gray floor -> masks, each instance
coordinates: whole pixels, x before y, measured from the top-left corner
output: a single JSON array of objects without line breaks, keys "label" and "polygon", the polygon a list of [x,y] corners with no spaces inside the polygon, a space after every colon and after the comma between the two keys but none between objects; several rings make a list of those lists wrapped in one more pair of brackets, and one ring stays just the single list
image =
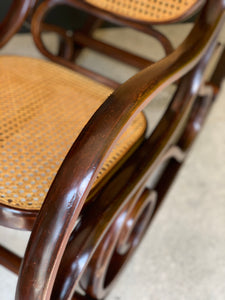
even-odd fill
[{"label": "gray floor", "polygon": [[[224,84],[202,132],[194,146],[164,204],[137,252],[116,285],[114,291],[108,296],[107,300],[173,300],[180,299],[190,300],[225,300],[225,294],[225,189],[225,84]],[[162,52],[158,44],[152,46],[152,40],[127,29],[120,30],[113,29],[105,31],[101,31],[97,34],[103,38],[121,42],[124,47],[136,47],[148,57],[162,57]],[[111,74],[123,82],[137,70],[133,68],[126,68],[122,65],[115,65],[113,61],[106,60],[100,64],[96,55],[92,53],[85,52],[80,60],[81,64],[91,64],[93,69],[100,65],[103,73],[109,66]],[[35,48],[29,36],[24,35],[15,37],[0,53],[25,55],[41,57]],[[0,227],[0,237],[3,244],[15,249],[22,256],[29,234],[25,232],[18,232],[8,229],[6,234],[5,229]],[[0,299],[7,300],[13,299],[16,282],[16,276],[0,267]],[[178,44],[190,29],[189,24],[176,27],[162,28],[171,34],[174,44]],[[162,104],[174,88],[170,86],[155,102],[150,111],[154,111],[152,118],[160,109]],[[54,46],[54,39],[46,35],[50,47]]]}]

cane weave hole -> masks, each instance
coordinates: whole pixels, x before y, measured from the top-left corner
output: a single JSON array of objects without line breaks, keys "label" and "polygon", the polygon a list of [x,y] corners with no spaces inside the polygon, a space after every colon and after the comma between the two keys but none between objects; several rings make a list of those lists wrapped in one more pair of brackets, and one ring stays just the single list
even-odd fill
[{"label": "cane weave hole", "polygon": [[135,19],[140,21],[157,23],[158,22],[168,22],[180,18],[188,12],[197,2],[197,0],[84,0],[88,3],[99,8],[121,16]]},{"label": "cane weave hole", "polygon": [[[52,181],[65,156],[76,138],[92,115],[110,94],[113,90],[81,75],[51,63],[29,58],[7,56],[0,58],[0,172],[0,203],[16,208],[28,210],[39,210]],[[114,150],[110,154],[98,175],[94,185],[97,185],[131,148],[145,132],[146,124],[145,117],[141,113],[122,136]]]}]

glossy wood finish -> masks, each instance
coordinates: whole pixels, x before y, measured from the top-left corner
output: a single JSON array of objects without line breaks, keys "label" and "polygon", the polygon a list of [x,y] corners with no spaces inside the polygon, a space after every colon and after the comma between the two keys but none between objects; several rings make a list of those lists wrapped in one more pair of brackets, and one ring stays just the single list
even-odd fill
[{"label": "glossy wood finish", "polygon": [[[146,140],[139,150],[125,165],[118,175],[104,189],[96,202],[87,207],[81,214],[79,226],[75,229],[71,237],[62,260],[54,290],[53,298],[60,295],[60,299],[70,299],[79,281],[87,293],[95,298],[100,299],[106,295],[112,287],[114,280],[139,243],[145,231],[161,204],[166,192],[173,181],[193,141],[201,127],[210,106],[213,96],[213,90],[209,89],[207,94],[201,99],[190,92],[187,82],[191,85],[195,82],[199,69],[197,67],[190,76],[185,76],[182,82],[182,86],[173,100],[168,110],[150,138]],[[166,160],[168,164],[150,191],[146,186],[146,181],[149,176],[154,174]],[[181,110],[174,115],[174,107],[179,106],[180,98],[184,99]],[[177,137],[178,124],[185,126]],[[166,144],[160,145],[162,135]],[[98,245],[95,250],[91,245]],[[100,210],[102,218],[98,218]],[[92,226],[95,221],[95,230]],[[81,260],[83,269],[81,270]],[[83,270],[84,274],[81,279]]]},{"label": "glossy wood finish", "polygon": [[5,226],[11,228],[23,230],[32,230],[33,226],[34,223],[38,214],[38,211],[29,211],[17,209],[14,209],[8,206],[1,204],[0,207],[0,224],[1,226]]},{"label": "glossy wood finish", "polygon": [[[224,22],[225,2],[208,0],[192,31],[180,47],[164,59],[148,67],[117,88],[93,116],[71,148],[60,169],[47,195],[40,213],[37,217],[31,214],[30,219],[26,226],[32,227],[32,222],[36,219],[20,271],[16,295],[16,299],[71,299],[103,299],[112,287],[118,275],[138,245],[149,225],[159,209],[165,195],[178,172],[187,154],[205,119],[215,95],[215,88],[204,83],[204,72],[217,44],[217,37]],[[85,204],[93,183],[108,153],[135,116],[167,86],[179,79],[179,84],[175,94],[162,118],[152,133],[141,145],[102,189],[97,192],[89,202]],[[12,260],[8,258],[10,253],[1,248],[0,251],[6,259],[5,266],[17,273],[21,259],[12,255]],[[13,212],[7,216],[5,207],[2,216],[8,223],[13,217]],[[85,296],[78,294],[76,288],[79,284],[85,292]],[[160,171],[157,178],[148,185],[147,180]],[[32,31],[41,33],[40,27],[36,30],[34,22]],[[22,211],[17,213],[22,225]],[[70,57],[71,53],[67,52],[62,55]],[[66,0],[67,4],[73,0]],[[50,28],[59,32],[57,28]],[[62,31],[62,38],[66,39]],[[35,20],[38,21],[38,12]]]},{"label": "glossy wood finish", "polygon": [[18,31],[21,26],[36,2],[36,0],[17,0],[13,1],[9,11],[7,15],[3,21],[0,25],[0,47],[1,47],[6,44],[11,37]]},{"label": "glossy wood finish", "polygon": [[[91,282],[89,275],[85,274],[85,270],[94,252],[104,240],[103,235],[113,225],[110,232],[115,239],[114,232],[117,228],[117,217],[125,208],[128,217],[133,219],[131,210],[126,208],[130,199],[134,199],[140,188],[144,193],[141,198],[144,204],[151,192],[142,188],[147,178],[164,158],[168,156],[168,152],[173,153],[171,146],[173,147],[178,131],[187,118],[191,131],[183,128],[187,141],[181,134],[180,143],[187,144],[191,136],[195,135],[195,127],[188,117],[188,113],[192,112],[190,117],[197,123],[199,116],[194,117],[196,109],[201,114],[207,106],[205,102],[199,107],[199,98],[196,99],[197,103],[192,110],[194,101],[202,83],[202,74],[216,44],[216,39],[224,21],[224,1],[217,1],[216,7],[214,1],[209,0],[194,28],[182,45],[169,56],[139,73],[116,90],[99,109],[86,126],[72,147],[57,175],[50,189],[33,229],[20,273],[16,299],[49,299],[62,257],[63,259],[60,269],[63,269],[61,278],[66,278],[66,283],[61,290],[61,299],[72,298],[74,286],[83,274],[82,286],[86,288],[86,282]],[[181,82],[180,86],[171,105],[154,133],[138,151],[139,163],[134,159],[128,171],[124,167],[108,188],[106,197],[101,202],[103,191],[95,202],[95,209],[92,213],[91,219],[87,218],[85,227],[95,232],[86,238],[85,231],[79,235],[70,237],[75,224],[81,224],[75,228],[75,234],[82,225],[82,214],[79,218],[80,213],[93,182],[107,154],[118,138],[134,117],[138,113],[164,88],[185,74],[187,74]],[[102,295],[112,279],[106,279],[106,286],[92,284],[87,285],[95,295]],[[75,247],[76,260],[67,267],[73,275],[67,277],[66,263],[70,257],[71,248]],[[108,206],[103,209],[104,202],[110,194],[111,209],[115,212],[112,218],[112,212]],[[96,223],[95,213],[101,225],[95,231],[92,226]],[[173,164],[172,169],[175,175],[177,167]],[[108,267],[104,262],[103,275]],[[103,257],[101,261],[108,262],[108,258]],[[112,257],[113,249],[106,256]],[[119,188],[124,184],[123,191]],[[96,232],[103,238],[99,239]],[[179,153],[183,156],[181,150],[175,153]],[[151,217],[151,212],[145,214]],[[50,215],[47,219],[46,214]],[[189,72],[194,67],[193,71]]]},{"label": "glossy wood finish", "polygon": [[[99,28],[103,24],[103,20],[95,17],[96,16],[89,15],[86,22],[85,23],[81,29],[79,29],[79,32],[84,35],[88,37],[91,37],[95,30]],[[79,55],[81,50],[84,48],[80,46],[80,45],[75,42],[74,45],[74,50],[73,61],[75,61],[78,56]]]},{"label": "glossy wood finish", "polygon": [[219,89],[221,85],[222,81],[225,77],[225,67],[224,69],[225,63],[225,48],[223,45],[223,51],[221,56],[217,64],[216,70],[215,71],[210,81],[211,83]]},{"label": "glossy wood finish", "polygon": [[[33,33],[34,32],[38,31],[40,35],[38,38],[41,41],[41,34],[48,31],[55,32],[60,36],[61,40],[59,52],[64,57],[55,55],[48,51],[48,50],[42,42],[40,42],[40,46],[39,49],[43,54],[54,62],[58,63],[75,71],[106,85],[114,89],[118,87],[119,83],[111,79],[105,77],[95,72],[78,65],[71,62],[72,58],[77,54],[73,47],[74,41],[72,36],[68,36],[65,30],[56,26],[43,23],[38,23],[38,26],[33,29]],[[36,41],[37,37],[35,33],[34,38]]]},{"label": "glossy wood finish", "polygon": [[16,274],[18,274],[22,259],[18,256],[13,253],[5,248],[1,246],[0,247],[0,265],[4,266],[5,267]]},{"label": "glossy wood finish", "polygon": [[[167,55],[173,51],[173,47],[168,38],[148,24],[147,25],[121,18],[95,8],[87,3],[78,0],[70,1],[49,0],[43,2],[36,11],[33,17],[32,31],[36,45],[43,54],[53,61],[64,65],[76,71],[77,65],[71,62],[79,55],[81,48],[86,47],[105,54],[136,67],[142,69],[150,65],[152,61],[146,59],[138,56],[132,53],[112,46],[97,40],[92,37],[92,34],[96,28],[98,28],[103,20],[109,21],[119,25],[130,27],[145,33],[157,39],[161,44]],[[45,18],[49,11],[60,4],[65,4],[88,13],[91,14],[84,29],[80,31],[75,31],[73,35],[64,30],[64,36],[68,35],[67,38],[73,41],[74,45],[73,55],[68,60],[63,53],[70,52],[71,48],[67,43],[61,41],[60,43],[58,55],[50,53],[46,47],[41,37],[41,35],[45,26]],[[79,67],[82,73],[114,88],[118,86],[108,78],[104,78],[100,75],[86,69]]]},{"label": "glossy wood finish", "polygon": [[76,32],[74,36],[74,39],[75,43],[81,46],[86,47],[86,46],[91,49],[98,51],[114,58],[118,60],[120,60],[130,65],[132,65],[140,69],[142,69],[148,66],[154,62],[149,60],[148,60],[128,52],[112,46],[105,43],[101,41],[99,41],[91,37],[89,37],[81,33],[77,32]]}]

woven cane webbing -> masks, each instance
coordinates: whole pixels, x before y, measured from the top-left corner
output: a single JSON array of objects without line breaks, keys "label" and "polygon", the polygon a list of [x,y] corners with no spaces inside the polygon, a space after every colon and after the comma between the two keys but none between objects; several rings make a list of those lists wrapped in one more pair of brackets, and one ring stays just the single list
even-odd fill
[{"label": "woven cane webbing", "polygon": [[84,0],[92,5],[115,14],[117,14],[126,17],[135,19],[140,21],[157,23],[158,22],[167,22],[175,20],[183,16],[195,4],[199,0]]},{"label": "woven cane webbing", "polygon": [[[51,63],[30,58],[14,57],[0,57],[0,175],[0,203],[16,208],[28,210],[38,210],[41,206],[47,191],[61,163],[72,144],[88,120],[96,110],[112,91],[112,90],[81,75]],[[95,186],[128,151],[144,133],[146,126],[144,115],[140,114],[134,121],[130,128],[123,134],[117,146],[109,156],[101,170],[95,183]]]}]

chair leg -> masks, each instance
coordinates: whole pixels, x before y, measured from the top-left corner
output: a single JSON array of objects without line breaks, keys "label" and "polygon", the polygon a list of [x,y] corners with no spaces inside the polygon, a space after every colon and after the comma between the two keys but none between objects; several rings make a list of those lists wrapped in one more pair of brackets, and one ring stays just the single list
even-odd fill
[{"label": "chair leg", "polygon": [[13,273],[18,274],[19,272],[20,267],[22,259],[18,256],[7,249],[1,246],[0,247],[0,265],[1,265],[13,272]]},{"label": "chair leg", "polygon": [[213,85],[219,89],[223,80],[225,77],[225,45],[221,56],[218,62],[215,70],[210,81]]},{"label": "chair leg", "polygon": [[[78,43],[75,41],[73,41],[73,54],[68,57],[67,54],[68,44],[65,39],[60,37],[58,51],[58,56],[66,59],[72,62],[74,62],[84,47],[84,46],[79,43]],[[95,29],[99,28],[102,24],[103,22],[104,21],[93,16],[89,16],[85,24],[79,31],[79,33],[81,33],[87,36],[91,36]],[[76,35],[76,31],[73,33],[73,35],[71,31],[71,37],[73,40],[72,36]]]},{"label": "chair leg", "polygon": [[[91,36],[94,31],[102,25],[104,21],[103,20],[98,18],[91,15],[89,15],[87,20],[85,24],[79,31],[79,33],[81,33],[87,36]],[[80,44],[75,41],[74,44],[74,48],[73,61],[75,61],[84,47]],[[74,37],[76,34],[76,32],[74,32]]]}]

